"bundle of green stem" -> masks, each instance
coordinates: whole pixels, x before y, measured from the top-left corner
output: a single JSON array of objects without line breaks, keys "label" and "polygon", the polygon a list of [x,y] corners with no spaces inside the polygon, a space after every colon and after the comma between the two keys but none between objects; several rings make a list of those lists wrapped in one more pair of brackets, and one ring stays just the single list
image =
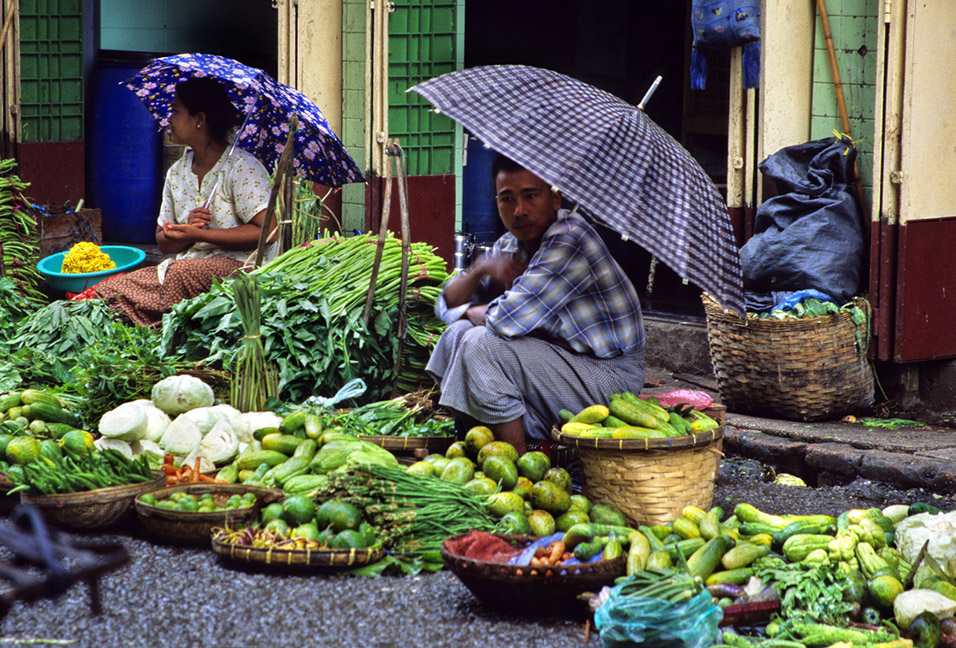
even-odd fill
[{"label": "bundle of green stem", "polygon": [[444,425],[445,420],[435,421],[432,417],[436,413],[433,398],[435,389],[418,390],[385,400],[368,403],[351,411],[335,415],[335,422],[353,434],[359,435],[388,436],[447,436],[440,428],[448,427],[453,434],[453,420],[450,425]]},{"label": "bundle of green stem", "polygon": [[0,160],[0,276],[6,276],[14,281],[21,296],[36,304],[44,304],[49,301],[37,288],[41,278],[36,269],[36,265],[39,259],[39,234],[37,222],[31,214],[24,192],[28,184],[23,182],[12,171],[17,163],[14,159]]},{"label": "bundle of green stem", "polygon": [[244,335],[237,355],[233,378],[231,383],[230,398],[232,406],[244,412],[264,410],[267,400],[278,396],[278,382],[275,370],[266,360],[262,340],[260,325],[260,304],[261,296],[256,277],[242,272],[232,283],[236,307],[241,319]]},{"label": "bundle of green stem", "polygon": [[492,532],[497,522],[486,510],[483,499],[458,484],[443,481],[437,478],[409,473],[404,469],[369,464],[345,473],[331,473],[324,491],[319,494],[322,499],[344,499],[364,510],[366,520],[377,527],[386,544],[393,552],[421,557],[430,562],[440,562],[439,549],[446,538],[473,530]]},{"label": "bundle of green stem", "polygon": [[[304,283],[308,289],[320,292],[325,298],[333,315],[347,312],[364,304],[370,289],[378,237],[370,234],[351,237],[331,236],[291,249],[254,272],[259,273],[280,273],[291,279]],[[409,275],[407,279],[407,323],[402,362],[396,381],[396,392],[412,391],[432,382],[424,373],[424,367],[444,327],[434,313],[434,305],[441,293],[441,285],[448,276],[445,260],[435,254],[433,248],[424,243],[411,243],[409,251]],[[399,306],[402,246],[400,241],[390,233],[385,240],[375,288],[375,307],[379,313]]]}]

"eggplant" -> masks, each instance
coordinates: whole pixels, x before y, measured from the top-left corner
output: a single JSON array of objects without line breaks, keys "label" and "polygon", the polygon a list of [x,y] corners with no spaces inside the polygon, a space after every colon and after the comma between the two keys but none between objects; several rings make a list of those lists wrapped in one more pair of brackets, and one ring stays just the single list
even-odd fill
[{"label": "eggplant", "polygon": [[715,583],[707,585],[707,589],[711,596],[718,599],[727,598],[736,599],[745,594],[744,588],[738,585],[730,583]]}]

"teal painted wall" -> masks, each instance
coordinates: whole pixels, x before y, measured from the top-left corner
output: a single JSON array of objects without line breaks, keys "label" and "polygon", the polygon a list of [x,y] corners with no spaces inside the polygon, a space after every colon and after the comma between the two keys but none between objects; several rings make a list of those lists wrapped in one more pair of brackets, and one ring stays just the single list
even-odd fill
[{"label": "teal painted wall", "polygon": [[267,0],[100,0],[100,49],[170,54],[189,52],[201,52],[225,55],[274,73],[277,63],[277,12]]},{"label": "teal painted wall", "polygon": [[[874,119],[876,88],[876,67],[880,0],[829,0],[826,7],[852,136],[856,143],[858,155],[857,160],[867,205],[871,205]],[[812,99],[811,140],[832,136],[834,129],[843,132],[828,53],[821,23],[818,14],[815,33]]]}]

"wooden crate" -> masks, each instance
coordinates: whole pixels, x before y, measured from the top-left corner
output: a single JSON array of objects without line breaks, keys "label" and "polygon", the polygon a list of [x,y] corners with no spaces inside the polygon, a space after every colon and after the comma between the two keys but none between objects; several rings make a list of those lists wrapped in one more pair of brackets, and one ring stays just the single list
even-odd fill
[{"label": "wooden crate", "polygon": [[84,241],[102,244],[101,209],[83,208],[78,211],[62,214],[54,214],[39,216],[38,221],[40,236],[40,258],[70,249],[75,243]]}]

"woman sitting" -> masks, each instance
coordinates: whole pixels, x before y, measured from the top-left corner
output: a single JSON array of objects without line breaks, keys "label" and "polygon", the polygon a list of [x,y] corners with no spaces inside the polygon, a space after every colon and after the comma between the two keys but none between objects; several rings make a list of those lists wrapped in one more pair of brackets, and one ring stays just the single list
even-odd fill
[{"label": "woman sitting", "polygon": [[[107,299],[111,307],[122,312],[129,321],[145,326],[158,326],[164,313],[179,301],[208,292],[215,278],[232,276],[254,255],[258,245],[271,189],[269,175],[262,163],[249,153],[229,143],[231,131],[239,124],[240,117],[221,84],[210,78],[194,78],[177,85],[168,130],[170,142],[188,147],[167,172],[155,239],[161,252],[176,255],[157,266],[144,268],[103,282],[94,288],[93,297]],[[263,252],[267,261],[275,255],[275,243]]]}]

